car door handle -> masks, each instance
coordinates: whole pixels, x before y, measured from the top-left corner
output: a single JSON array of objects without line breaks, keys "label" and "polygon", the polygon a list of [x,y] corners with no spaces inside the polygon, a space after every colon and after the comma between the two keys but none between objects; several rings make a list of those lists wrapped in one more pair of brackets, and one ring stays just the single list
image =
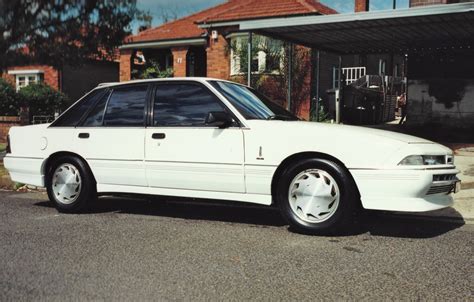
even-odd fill
[{"label": "car door handle", "polygon": [[86,139],[90,137],[90,134],[88,133],[79,133],[78,137],[81,139]]},{"label": "car door handle", "polygon": [[153,133],[152,135],[152,139],[164,139],[166,137],[165,133]]}]

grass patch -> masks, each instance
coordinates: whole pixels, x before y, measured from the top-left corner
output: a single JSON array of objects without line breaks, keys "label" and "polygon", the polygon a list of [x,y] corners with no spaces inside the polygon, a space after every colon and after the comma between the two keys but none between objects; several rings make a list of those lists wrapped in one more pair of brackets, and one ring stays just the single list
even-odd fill
[{"label": "grass patch", "polygon": [[4,143],[0,143],[0,152],[4,152],[6,149],[6,144]]},{"label": "grass patch", "polygon": [[0,189],[6,189],[10,190],[13,189],[14,184],[13,183],[10,179],[7,171],[4,167],[3,164],[0,163]]},{"label": "grass patch", "polygon": [[0,163],[0,177],[5,176],[3,175],[8,175],[8,173],[3,164]]}]

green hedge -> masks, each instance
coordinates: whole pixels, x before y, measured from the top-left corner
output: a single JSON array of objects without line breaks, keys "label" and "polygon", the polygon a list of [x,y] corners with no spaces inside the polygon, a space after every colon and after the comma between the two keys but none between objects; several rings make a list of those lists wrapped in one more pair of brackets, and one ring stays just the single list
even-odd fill
[{"label": "green hedge", "polygon": [[62,112],[68,106],[68,98],[62,93],[43,83],[32,84],[19,90],[19,92],[16,92],[14,86],[5,80],[0,78],[0,116],[18,116],[21,106],[29,106],[30,117],[37,115],[52,116],[57,112]]},{"label": "green hedge", "polygon": [[29,107],[30,117],[37,115],[41,115],[52,116],[57,112],[61,112],[67,107],[68,101],[67,97],[63,93],[59,92],[47,85],[43,83],[35,83],[37,84],[32,84],[19,90],[18,94],[19,102],[28,106]]},{"label": "green hedge", "polygon": [[14,87],[8,82],[0,77],[0,116],[17,116],[19,113],[19,108],[20,108],[17,94]]}]

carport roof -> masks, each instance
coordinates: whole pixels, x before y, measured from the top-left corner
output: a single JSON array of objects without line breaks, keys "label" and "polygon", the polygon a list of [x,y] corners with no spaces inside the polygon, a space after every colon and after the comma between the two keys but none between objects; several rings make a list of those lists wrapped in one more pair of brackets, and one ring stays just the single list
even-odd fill
[{"label": "carport roof", "polygon": [[240,31],[250,31],[322,50],[343,54],[406,52],[434,49],[469,48],[474,50],[474,2],[454,4],[438,5],[424,7],[371,12],[318,16],[307,16],[265,19],[266,20],[239,21]]}]

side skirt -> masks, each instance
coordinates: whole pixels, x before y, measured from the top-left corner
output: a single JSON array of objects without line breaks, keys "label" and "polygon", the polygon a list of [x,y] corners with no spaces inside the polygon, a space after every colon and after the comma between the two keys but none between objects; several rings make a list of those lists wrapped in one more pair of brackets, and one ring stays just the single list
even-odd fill
[{"label": "side skirt", "polygon": [[264,205],[272,205],[272,198],[270,195],[235,193],[208,191],[187,190],[163,188],[144,187],[132,186],[114,185],[104,184],[97,184],[97,193],[125,193],[136,194],[159,195],[185,197],[209,199],[226,200],[245,202]]}]

